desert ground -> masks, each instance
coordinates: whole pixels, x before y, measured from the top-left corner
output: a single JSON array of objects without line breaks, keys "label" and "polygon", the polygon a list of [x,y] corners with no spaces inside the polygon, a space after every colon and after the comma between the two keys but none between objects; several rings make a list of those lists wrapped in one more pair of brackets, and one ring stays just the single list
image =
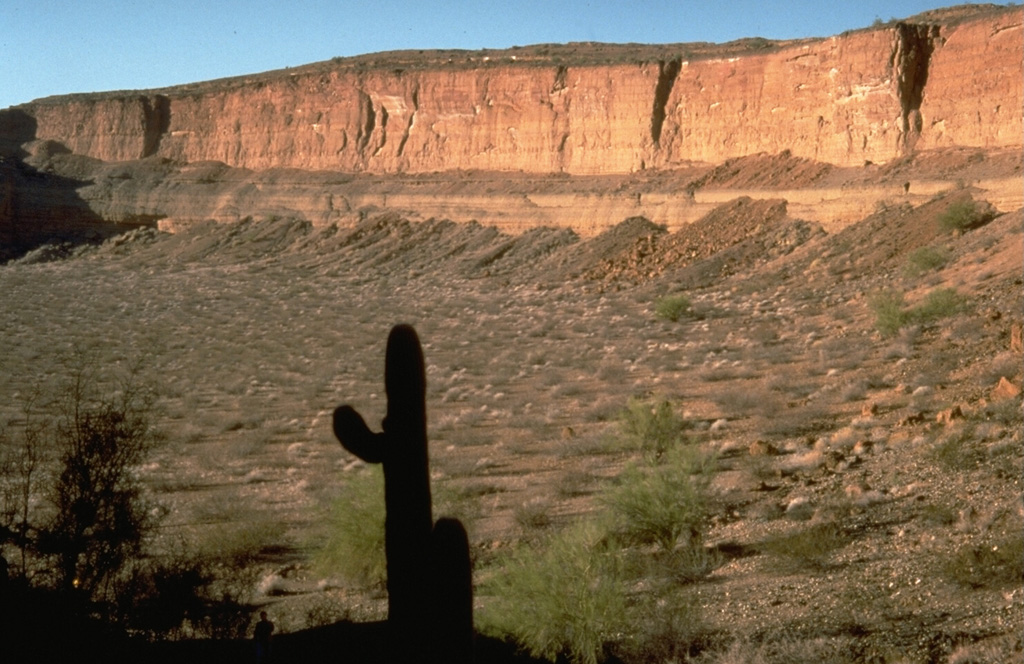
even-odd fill
[{"label": "desert ground", "polygon": [[[513,236],[476,224],[371,215],[351,227],[319,227],[286,219],[192,226],[170,235],[144,228],[71,253],[42,249],[0,267],[0,425],[17,431],[28,396],[62,378],[62,358],[84,353],[112,374],[137,363],[158,397],[152,417],[159,439],[139,473],[159,522],[149,546],[154,556],[181,549],[245,562],[231,569],[249,611],[268,610],[284,640],[332,623],[371,623],[385,618],[386,602],[379,584],[358,582],[323,559],[335,515],[372,469],[344,451],[331,432],[331,412],[342,403],[354,405],[376,429],[384,412],[384,340],[395,323],[414,324],[424,345],[435,514],[450,511],[465,520],[474,554],[477,622],[484,630],[502,605],[493,588],[511,554],[545,544],[605,509],[606,497],[643,455],[625,436],[622,413],[631,404],[670,403],[681,443],[712,459],[707,480],[700,574],[671,574],[671,561],[643,568],[623,588],[631,631],[611,633],[601,658],[609,661],[786,662],[1021,662],[1024,613],[1021,566],[1022,492],[1022,210],[992,208],[975,224],[953,229],[940,223],[949,210],[972,200],[984,212],[984,192],[962,182],[913,199],[883,198],[860,220],[828,228],[800,217],[782,198],[758,200],[741,196],[742,174],[718,174],[722,201],[700,220],[671,230],[635,217],[591,238],[544,227]],[[892,322],[878,303],[884,294],[913,314]],[[928,180],[911,160],[881,177]],[[651,544],[635,547],[632,561],[662,559]],[[683,295],[690,306],[667,316],[659,305]],[[937,291],[953,298],[928,310]]]}]

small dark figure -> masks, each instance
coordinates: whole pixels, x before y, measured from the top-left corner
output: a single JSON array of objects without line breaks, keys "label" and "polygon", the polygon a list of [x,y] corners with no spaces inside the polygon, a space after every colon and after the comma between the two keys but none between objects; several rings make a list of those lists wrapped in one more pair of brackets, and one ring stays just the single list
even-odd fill
[{"label": "small dark figure", "polygon": [[910,186],[910,182],[908,181],[903,184],[903,186],[905,194],[909,193]]},{"label": "small dark figure", "polygon": [[257,664],[264,664],[271,661],[271,644],[272,634],[274,630],[274,624],[268,620],[266,611],[260,611],[260,619],[255,626],[253,638],[256,652],[256,660]]}]

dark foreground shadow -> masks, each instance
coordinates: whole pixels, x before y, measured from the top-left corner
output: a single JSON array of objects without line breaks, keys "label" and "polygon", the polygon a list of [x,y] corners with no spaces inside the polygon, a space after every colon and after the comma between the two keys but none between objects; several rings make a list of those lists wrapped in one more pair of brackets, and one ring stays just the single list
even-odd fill
[{"label": "dark foreground shadow", "polygon": [[[70,627],[60,619],[8,637],[3,660],[7,664],[35,664],[81,657],[110,664],[146,662],[150,664],[222,664],[256,662],[255,648],[252,640],[194,640],[147,642],[93,629],[83,624]],[[340,622],[333,624],[274,637],[271,663],[278,664],[329,662],[348,662],[364,664],[388,664],[388,630],[385,622],[361,623]],[[539,664],[544,661],[519,653],[515,645],[489,637],[477,636],[475,661],[481,664]]]},{"label": "dark foreground shadow", "polygon": [[[273,664],[286,664],[312,662],[356,662],[368,664],[387,664],[390,660],[388,654],[388,630],[385,622],[363,623],[340,622],[335,624],[277,636],[274,640],[272,658]],[[216,642],[212,640],[155,644],[135,654],[141,658],[134,661],[161,662],[208,662],[212,664],[222,664],[227,661],[255,661],[255,651],[251,641]],[[517,652],[515,645],[479,635],[476,640],[476,662],[483,664],[538,664],[544,660],[538,660]]]}]

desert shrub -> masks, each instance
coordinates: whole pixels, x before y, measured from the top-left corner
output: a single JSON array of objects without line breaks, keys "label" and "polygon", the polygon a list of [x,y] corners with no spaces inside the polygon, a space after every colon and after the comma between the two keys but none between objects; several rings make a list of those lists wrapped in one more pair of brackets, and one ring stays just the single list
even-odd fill
[{"label": "desert shrub", "polygon": [[690,661],[691,644],[700,640],[702,625],[700,603],[693,594],[676,590],[665,595],[653,594],[643,597],[631,608],[629,621],[630,629],[621,642],[615,644],[610,661],[643,662],[679,662]]},{"label": "desert shrub", "polygon": [[889,337],[893,336],[909,321],[904,308],[904,302],[902,294],[891,290],[883,290],[871,294],[868,299],[868,305],[875,317],[875,328],[884,336]]},{"label": "desert shrub", "polygon": [[942,247],[924,246],[915,250],[908,255],[903,271],[906,276],[912,277],[916,277],[944,266],[949,261],[949,252]]},{"label": "desert shrub", "polygon": [[710,460],[695,448],[678,446],[668,451],[662,463],[629,466],[621,475],[617,486],[600,499],[609,512],[615,537],[625,545],[656,544],[662,552],[670,552],[674,550],[679,539],[685,535],[688,547],[701,543],[707,512],[706,488],[710,477]]},{"label": "desert shrub", "polygon": [[804,405],[790,408],[784,408],[768,419],[761,432],[765,435],[780,438],[791,438],[816,435],[832,429],[835,424],[827,406],[819,402],[813,402]]},{"label": "desert shrub", "polygon": [[515,520],[520,529],[526,533],[546,528],[552,524],[550,511],[552,507],[548,501],[535,499],[526,502],[517,507],[514,513]]},{"label": "desert shrub", "polygon": [[595,521],[584,521],[554,535],[538,545],[519,548],[501,561],[501,572],[484,585],[483,593],[492,597],[478,616],[482,632],[501,638],[512,638],[531,655],[554,661],[561,656],[576,664],[595,664],[601,659],[606,645],[618,637],[626,623],[626,602],[617,568],[618,560],[604,540],[603,530]]},{"label": "desert shrub", "polygon": [[206,560],[234,568],[241,568],[253,564],[264,551],[280,546],[286,530],[285,524],[280,521],[259,517],[247,522],[226,524],[222,523],[216,525],[198,541],[199,552]]},{"label": "desert shrub", "polygon": [[630,398],[625,409],[619,413],[619,433],[622,441],[629,447],[659,459],[666,451],[682,442],[684,438],[685,422],[681,416],[677,415],[671,403],[665,400],[654,403],[634,398]]},{"label": "desert shrub", "polygon": [[[435,521],[443,517],[458,519],[472,539],[476,523],[481,513],[480,496],[484,495],[479,490],[473,491],[457,487],[448,481],[432,482],[432,510]],[[484,491],[493,493],[497,490],[493,486]]]},{"label": "desert shrub", "polygon": [[780,408],[780,401],[775,394],[770,393],[766,385],[762,384],[756,386],[746,385],[731,387],[715,391],[714,400],[722,409],[725,416],[731,418],[739,418],[760,415],[771,415]]},{"label": "desert shrub", "polygon": [[117,622],[131,632],[154,636],[172,637],[179,636],[185,623],[200,624],[208,613],[209,592],[214,576],[210,566],[196,556],[175,555],[140,561],[129,568],[117,581],[115,610]]},{"label": "desert shrub", "polygon": [[[381,466],[368,466],[349,476],[340,494],[333,502],[327,521],[327,537],[313,557],[320,572],[338,575],[353,584],[383,589],[386,583],[384,478]],[[441,481],[433,486],[433,511],[435,519],[442,516],[458,519],[471,535],[479,512],[478,496],[466,491],[461,491]]]},{"label": "desert shrub", "polygon": [[315,555],[317,566],[324,572],[339,574],[349,582],[382,588],[386,582],[385,535],[384,525],[385,517],[383,474],[379,467],[368,467],[351,476],[345,484],[340,496],[334,501],[328,518],[329,528],[327,540]]},{"label": "desert shrub", "polygon": [[883,336],[890,337],[895,336],[903,326],[913,323],[924,324],[953,315],[963,310],[967,299],[952,288],[941,288],[929,292],[917,307],[905,308],[902,294],[891,290],[879,291],[869,296],[868,305],[875,316],[875,327]]},{"label": "desert shrub", "polygon": [[689,298],[685,295],[681,294],[666,296],[656,301],[655,306],[655,313],[660,317],[675,322],[692,311],[692,304]]},{"label": "desert shrub", "polygon": [[122,606],[142,606],[155,586],[133,582],[148,559],[143,546],[155,527],[139,470],[157,439],[150,417],[155,394],[143,380],[137,364],[121,374],[101,369],[88,352],[78,351],[61,359],[61,373],[54,383],[38,384],[24,406],[24,417],[17,431],[0,439],[0,547],[15,554],[11,571],[23,582],[18,585],[27,591],[54,594],[67,612],[99,618],[109,623],[123,622]]},{"label": "desert shrub", "polygon": [[963,231],[978,227],[991,219],[991,213],[983,206],[968,198],[969,199],[953,202],[938,218],[938,222],[943,231]]},{"label": "desert shrub", "polygon": [[932,525],[949,526],[954,524],[957,519],[957,515],[956,511],[946,505],[936,504],[926,504],[921,508],[920,515],[921,520],[928,524]]},{"label": "desert shrub", "polygon": [[11,571],[18,577],[24,579],[28,573],[29,558],[33,555],[35,526],[32,520],[33,494],[39,482],[45,455],[37,436],[38,430],[30,426],[23,433],[21,440],[17,441],[7,436],[5,431],[0,430],[0,548],[7,544],[12,545],[16,555],[15,559],[7,562],[11,563]]},{"label": "desert shrub", "polygon": [[919,323],[926,323],[951,316],[963,310],[966,304],[966,298],[952,288],[943,288],[930,291],[920,305],[911,309],[907,313],[911,321]]},{"label": "desert shrub", "polygon": [[832,553],[847,544],[851,540],[838,523],[827,521],[823,521],[812,525],[804,529],[778,536],[764,542],[760,545],[761,551],[778,556],[787,561],[793,566],[800,569],[826,569]]},{"label": "desert shrub", "polygon": [[981,384],[987,387],[997,384],[1001,378],[1005,377],[1009,379],[1021,373],[1023,367],[1019,353],[1009,351],[1005,351],[996,355],[992,358],[979,377]]},{"label": "desert shrub", "polygon": [[951,471],[975,469],[985,458],[986,454],[985,449],[975,437],[975,428],[970,425],[963,425],[943,434],[936,445],[931,450],[930,456],[936,463]]},{"label": "desert shrub", "polygon": [[961,585],[972,588],[998,587],[1020,585],[1024,579],[1024,540],[1016,533],[1011,536],[981,544],[968,544],[955,553],[943,566],[943,573],[949,579]]},{"label": "desert shrub", "polygon": [[989,404],[984,411],[985,416],[993,421],[1008,426],[1020,426],[1024,417],[1024,411],[1021,406],[1021,401],[1018,399],[1006,399]]},{"label": "desert shrub", "polygon": [[105,600],[112,580],[127,564],[141,556],[143,539],[152,527],[137,471],[154,441],[149,416],[155,394],[137,380],[138,369],[114,380],[114,387],[108,392],[101,387],[105,378],[84,351],[65,360],[64,376],[54,388],[26,409],[29,422],[23,433],[25,444],[52,452],[56,462],[40,490],[48,497],[49,513],[41,522],[25,526],[36,535],[26,547],[48,562],[52,586],[66,593],[73,592],[86,599]]}]

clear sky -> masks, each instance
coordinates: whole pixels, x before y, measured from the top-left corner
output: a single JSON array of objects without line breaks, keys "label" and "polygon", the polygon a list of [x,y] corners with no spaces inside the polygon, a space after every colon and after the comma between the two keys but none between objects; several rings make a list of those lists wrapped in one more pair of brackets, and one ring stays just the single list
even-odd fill
[{"label": "clear sky", "polygon": [[724,42],[744,37],[789,38],[830,35],[868,26],[876,19],[902,18],[930,9],[956,3],[937,0],[645,0],[369,0],[292,0],[285,2],[230,0],[0,0],[0,109],[53,94],[153,88],[296,66],[335,57],[398,49],[445,48],[474,49],[585,41],[627,43]]}]

